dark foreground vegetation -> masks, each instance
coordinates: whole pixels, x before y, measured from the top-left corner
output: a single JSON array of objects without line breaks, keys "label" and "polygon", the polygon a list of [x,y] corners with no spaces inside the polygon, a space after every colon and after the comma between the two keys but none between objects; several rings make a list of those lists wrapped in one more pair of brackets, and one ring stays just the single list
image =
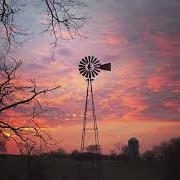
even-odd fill
[{"label": "dark foreground vegetation", "polygon": [[96,174],[95,161],[98,168],[100,166],[105,180],[172,180],[180,180],[180,138],[174,138],[169,141],[161,143],[160,145],[156,146],[151,150],[147,151],[141,155],[138,159],[129,159],[126,153],[122,153],[118,155],[103,155],[100,157],[95,154],[91,153],[81,154],[76,151],[70,154],[53,152],[47,154],[43,154],[38,156],[33,156],[1,155],[0,158],[0,180],[82,180],[96,180],[97,178]]}]

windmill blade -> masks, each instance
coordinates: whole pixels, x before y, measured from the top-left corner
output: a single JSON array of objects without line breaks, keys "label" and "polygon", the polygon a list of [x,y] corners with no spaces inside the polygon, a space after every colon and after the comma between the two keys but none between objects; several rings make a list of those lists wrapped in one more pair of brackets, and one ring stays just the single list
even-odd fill
[{"label": "windmill blade", "polygon": [[79,64],[79,67],[84,67],[85,69],[85,65],[81,64]]},{"label": "windmill blade", "polygon": [[99,74],[94,70],[95,71],[93,71],[96,76]]},{"label": "windmill blade", "polygon": [[111,71],[111,63],[106,63],[108,64],[104,64],[100,65],[100,69],[102,70]]},{"label": "windmill blade", "polygon": [[81,59],[83,60],[79,63],[83,62],[82,63],[86,64],[86,60],[87,61],[85,56],[85,59]]},{"label": "windmill blade", "polygon": [[85,76],[87,72],[88,71],[85,71],[81,73],[83,74],[81,75]]},{"label": "windmill blade", "polygon": [[93,63],[95,64],[100,63],[99,60],[96,59]]},{"label": "windmill blade", "polygon": [[84,71],[86,69],[82,68],[79,68],[79,71]]},{"label": "windmill blade", "polygon": [[91,72],[93,77],[95,77],[96,73],[95,75],[94,70]]},{"label": "windmill blade", "polygon": [[80,71],[80,73],[83,77],[85,73],[85,71]]},{"label": "windmill blade", "polygon": [[94,63],[94,67],[100,67],[101,64],[99,62],[95,64]]},{"label": "windmill blade", "polygon": [[92,55],[91,63],[94,64],[98,62],[99,62],[99,60],[93,56]]},{"label": "windmill blade", "polygon": [[83,65],[79,65],[79,68],[85,68],[85,66]]},{"label": "windmill blade", "polygon": [[98,59],[94,57],[93,56],[92,63],[93,63]]},{"label": "windmill blade", "polygon": [[97,68],[93,69],[98,72],[99,72],[101,71]]},{"label": "windmill blade", "polygon": [[80,65],[85,66],[87,64],[81,61],[80,62],[79,66]]},{"label": "windmill blade", "polygon": [[85,57],[86,61],[86,65],[89,61],[88,57]]},{"label": "windmill blade", "polygon": [[100,65],[102,64],[97,64],[93,66],[96,68],[100,68]]},{"label": "windmill blade", "polygon": [[87,70],[82,69],[84,70],[79,70],[80,72],[80,74],[82,74]]},{"label": "windmill blade", "polygon": [[89,76],[90,80],[92,76],[91,73],[92,72],[89,72]]},{"label": "windmill blade", "polygon": [[85,76],[87,79],[89,76],[89,72],[87,70]]},{"label": "windmill blade", "polygon": [[94,57],[93,55],[91,58],[91,61],[89,62],[93,63]]}]

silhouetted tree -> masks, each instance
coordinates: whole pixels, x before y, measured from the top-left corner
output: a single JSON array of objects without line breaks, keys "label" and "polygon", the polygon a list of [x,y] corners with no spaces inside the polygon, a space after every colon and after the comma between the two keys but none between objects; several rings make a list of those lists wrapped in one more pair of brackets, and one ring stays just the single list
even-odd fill
[{"label": "silhouetted tree", "polygon": [[[41,8],[44,18],[45,27],[43,33],[49,32],[53,35],[54,39],[52,46],[55,47],[59,38],[64,38],[63,33],[68,33],[70,38],[73,38],[78,35],[79,37],[79,29],[83,26],[86,21],[86,15],[82,13],[82,8],[85,7],[85,4],[80,2],[77,0],[37,0],[37,8]],[[27,3],[20,0],[0,0],[0,36],[1,42],[7,51],[12,46],[18,46],[23,42],[17,39],[22,39],[22,36],[26,36],[29,35],[28,30],[18,24],[17,18],[23,11]],[[28,3],[32,3],[30,0]],[[36,7],[33,3],[34,7]]]},{"label": "silhouetted tree", "polygon": [[180,153],[179,155],[180,149],[180,138],[173,138],[168,141],[161,142],[160,144],[153,147],[152,149],[145,152],[144,152],[143,156],[147,156],[149,154],[151,157],[152,158],[160,160],[180,160]]},{"label": "silhouetted tree", "polygon": [[[42,129],[39,125],[35,119],[41,115],[44,112],[48,111],[48,109],[44,107],[40,103],[37,98],[41,95],[45,94],[59,88],[59,86],[49,89],[41,89],[37,86],[35,81],[33,79],[29,82],[21,83],[20,79],[16,75],[19,68],[22,64],[22,61],[17,61],[12,58],[11,62],[7,62],[4,56],[4,60],[0,62],[0,134],[8,139],[13,139],[17,144],[19,148],[21,153],[23,153],[21,149],[22,142],[28,145],[25,147],[30,149],[32,148],[27,146],[31,145],[35,146],[37,141],[41,141],[42,143],[47,144],[47,141],[51,139],[47,132]],[[20,114],[21,120],[16,122],[17,119],[16,114]],[[32,112],[30,114],[31,108]]]},{"label": "silhouetted tree", "polygon": [[73,156],[77,156],[80,152],[77,150],[72,150],[71,155]]},{"label": "silhouetted tree", "polygon": [[179,167],[180,161],[180,137],[176,137],[178,138],[173,138],[168,141],[165,141],[161,143],[160,144],[153,147],[152,150],[151,150],[144,152],[143,157],[143,159],[148,160],[163,160],[166,165],[167,169],[166,174],[167,172],[167,179],[176,180],[180,179],[180,165]]},{"label": "silhouetted tree", "polygon": [[119,142],[118,142],[114,144],[114,151],[118,154],[120,154],[122,149],[122,144]]},{"label": "silhouetted tree", "polygon": [[61,147],[58,147],[57,149],[52,152],[59,155],[66,155],[67,154],[66,150]]},{"label": "silhouetted tree", "polygon": [[68,156],[68,152],[67,154],[66,150],[61,147],[57,147],[59,148],[55,148],[52,150],[42,154],[44,156],[49,157],[55,160],[61,158],[69,157]]},{"label": "silhouetted tree", "polygon": [[127,145],[123,145],[121,148],[121,152],[118,157],[119,157],[119,159],[126,161],[130,159],[129,156],[129,149]]},{"label": "silhouetted tree", "polygon": [[147,150],[149,151],[145,151],[142,155],[142,159],[145,160],[155,160],[155,156],[156,156],[155,152],[151,150]]},{"label": "silhouetted tree", "polygon": [[121,148],[121,154],[128,154],[129,153],[129,149],[127,145],[123,145]]},{"label": "silhouetted tree", "polygon": [[[3,50],[0,50],[0,132],[4,137],[13,139],[17,144],[21,152],[24,153],[21,149],[26,147],[27,152],[38,143],[35,142],[40,141],[47,145],[47,140],[51,139],[49,135],[39,125],[35,119],[48,110],[41,105],[37,98],[42,95],[59,88],[59,86],[48,89],[42,89],[38,87],[35,80],[28,82],[24,79],[17,78],[16,74],[19,68],[22,64],[22,61],[14,58],[10,52],[11,47],[19,47],[23,42],[25,36],[29,35],[28,30],[18,24],[18,18],[20,14],[22,14],[24,9],[31,1],[27,3],[20,0],[0,0],[0,48]],[[64,34],[68,34],[70,38],[74,38],[75,36],[79,36],[79,29],[83,26],[86,21],[86,16],[81,10],[86,6],[85,4],[75,0],[39,0],[37,4],[38,9],[41,8],[46,25],[42,33],[50,32],[54,38],[52,44],[53,54],[59,38],[64,38]],[[12,120],[13,113],[19,113],[24,119],[17,124],[17,119]],[[30,115],[30,111],[29,108],[33,109]],[[22,143],[27,143],[23,147]],[[31,4],[35,7],[37,5]],[[25,83],[19,83],[23,81]]]}]

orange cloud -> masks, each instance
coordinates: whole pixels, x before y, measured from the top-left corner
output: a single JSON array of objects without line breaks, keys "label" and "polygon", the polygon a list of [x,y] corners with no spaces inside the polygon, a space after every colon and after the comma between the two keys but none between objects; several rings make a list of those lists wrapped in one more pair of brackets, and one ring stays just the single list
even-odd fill
[{"label": "orange cloud", "polygon": [[144,97],[136,96],[138,97],[134,96],[124,96],[122,97],[121,98],[122,106],[125,107],[129,108],[129,111],[121,118],[128,119],[136,119],[134,120],[138,119],[143,118],[139,116],[139,113],[147,109],[149,106],[144,102],[145,98]]},{"label": "orange cloud", "polygon": [[161,90],[161,88],[169,83],[169,82],[165,77],[161,77],[153,76],[149,78],[147,84],[148,88],[152,90],[153,91],[157,92]]}]

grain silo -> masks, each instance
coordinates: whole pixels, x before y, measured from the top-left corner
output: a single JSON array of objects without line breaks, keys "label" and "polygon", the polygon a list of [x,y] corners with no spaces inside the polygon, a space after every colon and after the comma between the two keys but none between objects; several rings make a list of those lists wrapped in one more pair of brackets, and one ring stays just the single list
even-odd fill
[{"label": "grain silo", "polygon": [[134,137],[133,137],[129,139],[128,142],[129,156],[130,159],[134,160],[139,158],[139,144],[138,140]]}]

